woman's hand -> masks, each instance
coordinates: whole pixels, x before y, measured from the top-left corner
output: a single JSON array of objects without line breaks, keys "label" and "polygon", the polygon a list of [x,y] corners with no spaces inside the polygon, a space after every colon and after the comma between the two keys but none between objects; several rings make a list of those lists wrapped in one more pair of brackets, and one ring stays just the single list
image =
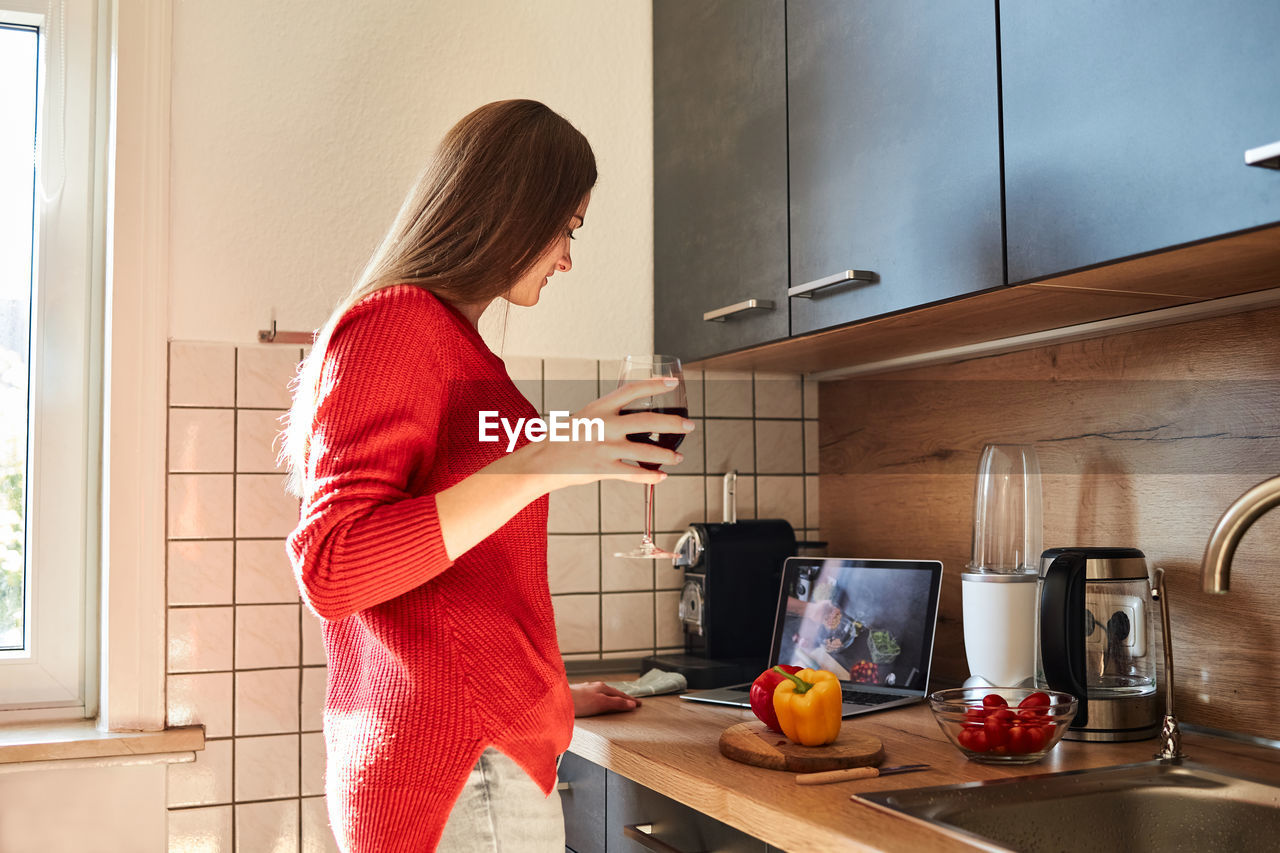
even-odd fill
[{"label": "woman's hand", "polygon": [[649,484],[665,480],[665,473],[628,464],[625,459],[660,465],[677,463],[684,458],[677,452],[654,445],[626,440],[629,433],[688,433],[694,429],[694,423],[677,415],[644,412],[622,415],[618,411],[639,399],[660,395],[672,390],[671,379],[658,378],[627,384],[589,404],[572,417],[601,419],[604,440],[596,440],[599,428],[590,430],[590,440],[530,442],[435,495],[436,509],[447,556],[454,560],[494,532],[535,499],[556,489],[610,479]]},{"label": "woman's hand", "polygon": [[602,682],[597,681],[570,685],[574,706],[575,717],[583,717],[606,713],[611,713],[631,710],[639,706],[639,700],[629,696],[625,693]]},{"label": "woman's hand", "polygon": [[509,457],[528,472],[552,478],[551,489],[588,483],[603,479],[615,479],[644,484],[657,483],[666,478],[665,473],[628,464],[628,460],[659,465],[678,464],[684,458],[678,452],[647,443],[629,441],[626,435],[640,433],[690,433],[695,423],[678,415],[643,412],[620,414],[620,410],[640,399],[662,395],[675,387],[676,379],[656,378],[626,384],[598,399],[571,416],[576,419],[599,419],[603,424],[603,441],[596,440],[597,429],[586,430],[590,439],[564,442],[547,441],[527,444]]}]

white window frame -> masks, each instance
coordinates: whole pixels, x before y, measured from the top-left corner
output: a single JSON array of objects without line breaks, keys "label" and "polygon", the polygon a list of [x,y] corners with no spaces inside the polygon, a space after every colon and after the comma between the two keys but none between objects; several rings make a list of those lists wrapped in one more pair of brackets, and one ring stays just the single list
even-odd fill
[{"label": "white window frame", "polygon": [[[85,93],[86,115],[94,115],[93,156],[80,165],[93,168],[92,198],[99,215],[86,238],[92,278],[98,282],[101,324],[85,330],[100,357],[100,407],[87,406],[87,431],[99,435],[98,466],[88,466],[83,491],[69,497],[89,507],[90,533],[85,535],[79,587],[83,600],[63,609],[80,612],[84,642],[62,638],[62,648],[82,648],[80,703],[0,710],[0,723],[96,716],[97,728],[106,731],[155,731],[165,728],[165,659],[166,647],[165,566],[170,115],[173,10],[170,0],[47,0],[0,0],[0,7],[40,18],[56,3],[67,12],[68,25],[86,26],[84,38],[92,31],[94,85]],[[0,703],[4,702],[4,674],[0,671]],[[68,51],[67,80],[73,74]]]},{"label": "white window frame", "polygon": [[0,0],[0,21],[40,27],[39,120],[31,340],[26,532],[25,649],[0,652],[0,722],[94,716],[97,710],[97,668],[96,567],[98,563],[101,418],[103,212],[101,187],[106,137],[100,126],[99,15],[95,2],[47,3],[43,0]]},{"label": "white window frame", "polygon": [[101,578],[101,638],[98,728],[111,731],[163,729],[165,724],[166,594],[165,581],[168,291],[169,281],[169,180],[173,10],[171,0],[97,0],[109,9],[110,76],[106,256]]}]

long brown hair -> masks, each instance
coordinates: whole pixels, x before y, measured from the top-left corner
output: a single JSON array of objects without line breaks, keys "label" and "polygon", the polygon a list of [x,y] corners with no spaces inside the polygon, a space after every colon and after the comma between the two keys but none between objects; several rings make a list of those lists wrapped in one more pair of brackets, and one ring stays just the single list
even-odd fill
[{"label": "long brown hair", "polygon": [[389,231],[349,293],[339,302],[320,332],[295,381],[293,405],[287,419],[282,457],[289,467],[289,490],[300,497],[322,363],[333,328],[348,310],[374,291],[401,283],[418,286],[457,306],[484,302],[506,293],[533,264],[564,228],[597,179],[595,157],[585,137],[565,119],[541,103],[529,100],[508,100],[486,104],[467,115],[446,134],[434,156],[409,193]]}]

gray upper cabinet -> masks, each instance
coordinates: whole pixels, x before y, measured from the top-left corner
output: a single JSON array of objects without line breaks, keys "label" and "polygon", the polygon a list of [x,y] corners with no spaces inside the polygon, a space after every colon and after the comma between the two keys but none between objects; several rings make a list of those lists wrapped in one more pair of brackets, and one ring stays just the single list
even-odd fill
[{"label": "gray upper cabinet", "polygon": [[[653,0],[654,47],[655,279],[655,351],[691,360],[788,336],[787,289],[786,77],[783,3],[777,0]],[[719,322],[704,320],[704,315],[754,300],[760,305],[772,301],[773,310],[758,308],[735,312]]]},{"label": "gray upper cabinet", "polygon": [[1009,278],[1014,283],[1280,221],[1280,173],[1244,165],[1244,151],[1280,141],[1280,3],[1270,0],[1128,0],[1122,3],[1098,3],[1091,0],[1021,0],[1000,4]]},{"label": "gray upper cabinet", "polygon": [[854,270],[874,272],[874,280],[839,283],[790,299],[792,335],[910,308],[1004,285],[995,4],[989,0],[788,0],[786,7],[791,241],[790,274],[792,290]]}]

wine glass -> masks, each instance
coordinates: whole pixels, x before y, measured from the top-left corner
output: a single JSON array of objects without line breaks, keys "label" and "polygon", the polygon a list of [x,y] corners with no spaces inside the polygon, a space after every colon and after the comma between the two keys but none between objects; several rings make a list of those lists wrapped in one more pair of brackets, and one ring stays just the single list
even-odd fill
[{"label": "wine glass", "polygon": [[[623,360],[618,379],[618,387],[653,378],[676,378],[680,383],[668,391],[633,401],[619,412],[623,415],[645,412],[651,412],[688,417],[687,399],[680,360],[674,356],[655,355],[651,356],[628,356]],[[652,559],[673,558],[677,555],[655,546],[653,539],[653,484],[645,484],[644,533],[640,545],[632,551],[615,553],[617,557]],[[686,436],[681,433],[636,433],[626,435],[630,441],[657,445],[675,451]],[[659,470],[660,464],[651,462],[637,462],[641,467],[651,470]]]}]

